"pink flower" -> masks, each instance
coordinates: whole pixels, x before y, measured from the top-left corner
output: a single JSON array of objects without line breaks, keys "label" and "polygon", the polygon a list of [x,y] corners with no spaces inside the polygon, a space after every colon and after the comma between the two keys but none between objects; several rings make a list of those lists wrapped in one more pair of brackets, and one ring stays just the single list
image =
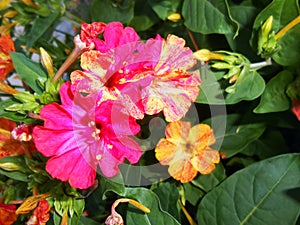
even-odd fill
[{"label": "pink flower", "polygon": [[33,135],[38,151],[50,158],[47,163],[46,170],[50,173],[52,177],[65,181],[69,181],[70,185],[77,188],[85,189],[93,185],[95,178],[97,165],[99,165],[102,172],[105,176],[110,177],[114,176],[119,173],[118,166],[126,158],[132,163],[136,163],[139,159],[141,155],[141,151],[139,145],[129,136],[138,133],[140,128],[133,118],[123,113],[120,106],[111,101],[106,101],[97,106],[97,95],[89,95],[85,97],[78,92],[74,95],[70,87],[70,83],[66,82],[61,88],[60,92],[62,104],[52,103],[43,107],[40,115],[45,121],[44,126],[38,126],[34,128]]},{"label": "pink flower", "polygon": [[[99,39],[98,36],[99,35],[103,33],[105,28],[106,24],[101,22],[94,22],[90,24],[84,23],[82,23],[81,26],[80,38],[81,42],[85,43],[86,48],[87,48],[91,49],[95,47],[95,42]],[[92,48],[90,47],[93,46]]]},{"label": "pink flower", "polygon": [[295,98],[294,100],[293,98],[292,105],[292,112],[294,113],[298,120],[300,120],[300,101]]},{"label": "pink flower", "polygon": [[146,43],[134,42],[125,45],[115,46],[118,42],[113,35],[110,47],[117,47],[108,53],[104,53],[96,50],[85,52],[81,57],[81,66],[84,71],[74,71],[71,75],[72,83],[76,86],[81,80],[89,80],[84,89],[87,93],[96,92],[103,90],[102,100],[119,100],[131,115],[137,119],[142,119],[145,114],[153,115],[163,111],[167,121],[175,121],[180,119],[184,116],[199,93],[200,76],[198,71],[190,71],[196,63],[193,57],[193,53],[189,48],[185,47],[185,40],[173,35],[169,35],[165,41],[158,36],[156,39],[150,39]]},{"label": "pink flower", "polygon": [[140,40],[140,38],[133,28],[129,27],[123,27],[122,23],[118,22],[112,22],[108,24],[107,24],[104,30],[103,36],[104,40],[99,39],[95,40],[96,49],[104,53],[114,49],[119,46],[121,46],[129,43],[136,42]]}]

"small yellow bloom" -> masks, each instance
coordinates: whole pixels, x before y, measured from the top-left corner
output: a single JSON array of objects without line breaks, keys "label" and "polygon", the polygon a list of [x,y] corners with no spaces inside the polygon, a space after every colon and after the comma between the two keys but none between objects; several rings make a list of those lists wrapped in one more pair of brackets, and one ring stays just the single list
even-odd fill
[{"label": "small yellow bloom", "polygon": [[12,0],[1,0],[0,3],[0,10],[6,9],[11,1]]},{"label": "small yellow bloom", "polygon": [[212,60],[224,60],[225,56],[225,55],[217,53],[212,52],[207,49],[202,49],[197,51],[193,53],[193,55],[196,60],[202,61],[204,62]]},{"label": "small yellow bloom", "polygon": [[209,125],[203,124],[199,124],[192,127],[190,122],[176,121],[168,124],[166,128],[166,137],[160,140],[155,149],[156,157],[162,165],[169,165],[168,171],[171,176],[177,180],[179,180],[183,183],[189,182],[195,178],[198,172],[202,174],[210,174],[215,168],[215,163],[220,163],[220,156],[218,151],[210,148],[209,146],[215,142],[213,131]]},{"label": "small yellow bloom", "polygon": [[178,13],[174,13],[170,14],[167,18],[169,20],[173,22],[177,22],[181,19],[181,15]]}]

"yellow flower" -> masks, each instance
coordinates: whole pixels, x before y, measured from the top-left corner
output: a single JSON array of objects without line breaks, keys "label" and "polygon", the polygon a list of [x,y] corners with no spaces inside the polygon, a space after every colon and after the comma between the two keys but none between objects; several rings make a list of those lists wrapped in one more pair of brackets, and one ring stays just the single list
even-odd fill
[{"label": "yellow flower", "polygon": [[11,0],[1,0],[0,3],[0,10],[6,9],[8,6]]},{"label": "yellow flower", "polygon": [[215,143],[215,139],[213,131],[209,125],[203,124],[199,124],[192,127],[190,122],[176,121],[168,124],[166,128],[166,138],[161,139],[157,145],[155,151],[156,157],[162,165],[169,165],[168,171],[171,176],[177,180],[179,180],[183,183],[189,182],[195,178],[198,172],[202,174],[210,174],[215,168],[215,163],[220,163],[220,156],[218,151],[211,148],[209,146]]}]

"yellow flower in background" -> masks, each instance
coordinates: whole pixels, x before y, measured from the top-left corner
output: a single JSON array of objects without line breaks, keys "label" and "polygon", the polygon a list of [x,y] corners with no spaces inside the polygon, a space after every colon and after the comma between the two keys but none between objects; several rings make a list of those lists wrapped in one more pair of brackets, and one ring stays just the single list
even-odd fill
[{"label": "yellow flower in background", "polygon": [[215,168],[215,163],[220,163],[220,156],[218,151],[211,148],[209,146],[215,143],[215,139],[213,131],[209,125],[203,124],[199,124],[192,127],[190,122],[176,121],[168,124],[166,128],[166,138],[161,139],[158,143],[155,150],[156,157],[162,165],[169,165],[168,171],[171,176],[177,180],[179,180],[183,183],[192,181],[196,176],[199,171],[202,174],[210,174]]},{"label": "yellow flower in background", "polygon": [[1,0],[0,3],[0,10],[6,9],[8,5],[11,1],[12,0]]}]

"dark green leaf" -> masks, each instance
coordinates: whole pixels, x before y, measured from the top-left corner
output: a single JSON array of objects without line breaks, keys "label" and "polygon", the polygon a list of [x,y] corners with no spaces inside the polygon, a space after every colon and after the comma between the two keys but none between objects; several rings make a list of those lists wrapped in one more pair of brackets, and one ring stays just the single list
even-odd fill
[{"label": "dark green leaf", "polygon": [[217,187],[207,194],[202,200],[198,208],[197,219],[199,224],[230,225],[243,225],[272,224],[280,225],[295,224],[300,211],[300,202],[295,201],[292,197],[288,196],[289,190],[300,187],[300,181],[299,177],[300,169],[300,158],[299,154],[286,154],[278,156],[253,164],[246,168],[235,173]]},{"label": "dark green leaf", "polygon": [[59,14],[58,12],[52,12],[49,17],[39,17],[34,21],[31,29],[29,34],[27,35],[26,40],[27,38],[26,47],[28,51],[33,45],[53,24],[57,18]]},{"label": "dark green leaf", "polygon": [[24,54],[15,52],[11,52],[11,55],[15,69],[17,73],[22,79],[22,80],[26,83],[38,94],[42,94],[42,90],[38,85],[36,80],[41,79],[46,80],[47,76],[40,64],[32,61],[25,56]]},{"label": "dark green leaf", "polygon": [[93,21],[99,21],[107,23],[115,21],[119,21],[123,23],[129,23],[133,17],[134,15],[134,1],[132,0],[116,1],[115,2],[110,0],[93,0],[91,7],[91,16]]},{"label": "dark green leaf", "polygon": [[242,153],[249,156],[258,156],[260,160],[270,157],[281,154],[288,153],[288,148],[282,135],[278,130],[269,130],[267,129],[260,138],[257,139],[250,143],[247,147],[243,149]]},{"label": "dark green leaf", "polygon": [[287,96],[286,93],[286,89],[289,83],[290,84],[293,80],[293,74],[286,70],[281,72],[271,79],[267,84],[264,92],[263,93],[259,104],[254,110],[255,113],[266,113],[284,111],[289,109],[290,107],[290,100]]},{"label": "dark green leaf", "polygon": [[235,26],[233,25],[233,21],[229,18],[228,11],[229,13],[225,0],[201,0],[203,1],[195,0],[185,0],[183,4],[182,10],[182,14],[184,18],[186,27],[193,31],[198,32],[205,34],[218,33],[222,34],[231,33],[235,30]]},{"label": "dark green leaf", "polygon": [[136,200],[142,204],[150,209],[151,211],[150,213],[146,213],[142,212],[134,207],[130,206],[126,216],[126,224],[135,225],[156,225],[160,224],[175,225],[181,225],[178,221],[168,213],[161,209],[161,207],[158,196],[150,190],[145,188],[126,188],[125,197]]},{"label": "dark green leaf", "polygon": [[179,197],[179,193],[177,188],[175,184],[174,183],[166,182],[162,182],[155,188],[152,191],[159,197],[161,205],[161,208],[165,211],[169,213],[173,216],[178,220],[180,219],[178,208],[177,206]]},{"label": "dark green leaf", "polygon": [[214,73],[210,70],[209,70],[208,66],[203,66],[205,67],[201,67],[200,73],[202,82],[200,87],[201,89],[199,94],[196,100],[196,102],[206,104],[220,104],[225,105],[225,102],[223,92],[220,85],[218,81],[221,77],[219,76],[217,77],[215,76],[219,74]]},{"label": "dark green leaf", "polygon": [[225,170],[222,164],[217,164],[215,170],[213,170],[211,174],[205,175],[199,174],[191,183],[198,187],[202,190],[206,192],[208,192],[216,186],[226,178]]},{"label": "dark green leaf", "polygon": [[176,13],[181,2],[181,0],[148,0],[148,2],[156,13],[162,20],[166,20],[169,15],[173,13]]},{"label": "dark green leaf", "polygon": [[186,200],[194,206],[196,206],[198,202],[206,193],[198,187],[194,185],[191,183],[185,183],[184,185],[183,183],[184,191],[184,196],[185,200]]},{"label": "dark green leaf", "polygon": [[264,79],[260,76],[260,74],[255,71],[249,71],[251,72],[244,73],[242,72],[234,85],[235,85],[235,92],[233,93],[227,94],[226,99],[226,103],[229,104],[234,104],[239,102],[243,100],[251,100],[255,99],[260,96],[263,92],[265,88],[265,83]]},{"label": "dark green leaf", "polygon": [[[214,130],[214,132],[216,139],[216,143],[212,147],[222,152],[225,152],[228,158],[240,152],[250,143],[260,137],[263,133],[265,129],[265,125],[262,123],[239,124],[240,116],[236,114],[229,115],[223,115],[212,117],[208,120],[202,121],[211,125]],[[225,128],[226,125],[226,130]]]},{"label": "dark green leaf", "polygon": [[107,197],[104,195],[109,191],[115,192],[115,193],[119,195],[123,195],[125,191],[125,188],[123,179],[121,175],[119,175],[112,178],[107,178],[103,176],[100,176],[99,181],[99,187],[103,194],[103,198]]}]

